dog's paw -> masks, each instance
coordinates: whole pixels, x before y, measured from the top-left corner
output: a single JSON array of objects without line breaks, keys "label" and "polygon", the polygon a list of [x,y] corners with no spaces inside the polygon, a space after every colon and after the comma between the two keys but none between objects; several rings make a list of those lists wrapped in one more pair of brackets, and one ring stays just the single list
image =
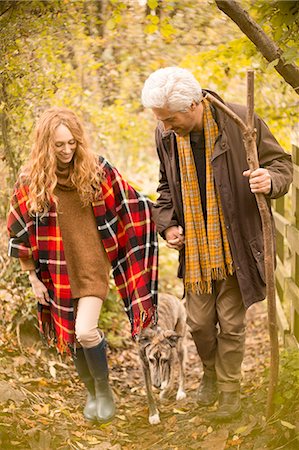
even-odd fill
[{"label": "dog's paw", "polygon": [[176,396],[176,400],[182,400],[186,398],[186,392],[182,390],[178,390]]},{"label": "dog's paw", "polygon": [[149,416],[149,422],[151,425],[155,425],[160,423],[160,420],[159,413],[157,413],[151,416]]}]

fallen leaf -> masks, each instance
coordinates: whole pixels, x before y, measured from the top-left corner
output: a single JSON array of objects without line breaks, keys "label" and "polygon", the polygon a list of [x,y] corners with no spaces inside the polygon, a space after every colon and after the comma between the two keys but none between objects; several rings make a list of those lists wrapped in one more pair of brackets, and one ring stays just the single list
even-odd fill
[{"label": "fallen leaf", "polygon": [[42,405],[36,404],[32,406],[33,410],[34,410],[40,415],[48,415],[49,413],[49,405],[47,404]]},{"label": "fallen leaf", "polygon": [[56,369],[54,365],[53,364],[49,364],[49,371],[51,375],[55,380],[56,378]]},{"label": "fallen leaf", "polygon": [[249,426],[242,426],[240,427],[235,430],[235,434],[242,434],[247,431],[248,427]]},{"label": "fallen leaf", "polygon": [[8,401],[9,400],[11,400],[17,404],[22,403],[25,399],[26,401],[26,397],[22,391],[18,390],[15,388],[9,383],[5,381],[0,381],[0,403],[4,403]]},{"label": "fallen leaf", "polygon": [[126,416],[122,415],[116,415],[115,417],[119,418],[120,420],[127,421],[127,420]]},{"label": "fallen leaf", "polygon": [[180,409],[174,408],[173,411],[175,414],[179,414],[184,415],[188,413],[187,411],[184,411]]},{"label": "fallen leaf", "polygon": [[296,427],[296,426],[286,421],[281,420],[280,423],[285,427],[289,429],[295,429]]},{"label": "fallen leaf", "polygon": [[205,450],[224,450],[225,448],[227,439],[229,435],[229,431],[225,429],[221,429],[210,434],[200,443],[200,449]]},{"label": "fallen leaf", "polygon": [[173,427],[177,424],[177,417],[173,415],[171,416],[167,419],[167,422],[168,426]]},{"label": "fallen leaf", "polygon": [[195,416],[189,420],[189,423],[191,423],[197,426],[202,424],[203,420],[200,416]]},{"label": "fallen leaf", "polygon": [[106,441],[104,442],[103,442],[91,448],[93,449],[90,450],[111,450],[113,447],[111,443],[107,441]]}]

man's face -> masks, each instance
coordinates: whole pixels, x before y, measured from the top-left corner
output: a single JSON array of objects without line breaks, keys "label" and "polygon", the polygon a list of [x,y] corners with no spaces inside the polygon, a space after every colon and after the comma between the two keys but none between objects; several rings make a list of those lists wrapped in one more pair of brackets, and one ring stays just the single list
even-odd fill
[{"label": "man's face", "polygon": [[165,131],[173,131],[180,136],[184,136],[188,134],[192,131],[200,131],[201,127],[202,117],[202,105],[193,104],[184,112],[174,112],[166,108],[153,108],[152,110],[157,120],[161,121],[163,123]]}]

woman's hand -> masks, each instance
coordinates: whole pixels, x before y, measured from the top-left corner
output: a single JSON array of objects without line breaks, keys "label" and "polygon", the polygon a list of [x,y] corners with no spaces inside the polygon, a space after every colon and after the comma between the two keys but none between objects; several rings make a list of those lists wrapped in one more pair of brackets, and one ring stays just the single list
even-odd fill
[{"label": "woman's hand", "polygon": [[165,232],[165,236],[167,243],[167,247],[172,248],[177,250],[181,250],[183,247],[185,242],[185,238],[183,230],[184,229],[180,226],[174,226],[167,228]]},{"label": "woman's hand", "polygon": [[29,274],[29,280],[31,284],[33,292],[35,296],[39,303],[45,306],[49,305],[50,299],[50,297],[48,291],[46,287],[38,278],[35,272],[36,271],[30,271]]}]

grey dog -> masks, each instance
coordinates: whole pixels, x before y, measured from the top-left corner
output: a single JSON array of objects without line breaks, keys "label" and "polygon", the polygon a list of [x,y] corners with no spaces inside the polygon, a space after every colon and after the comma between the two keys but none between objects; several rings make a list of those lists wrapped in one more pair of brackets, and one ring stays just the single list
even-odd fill
[{"label": "grey dog", "polygon": [[187,354],[186,337],[186,315],[185,308],[181,301],[173,295],[163,293],[159,295],[158,310],[158,326],[154,328],[147,328],[142,331],[139,340],[139,354],[145,381],[149,411],[149,424],[158,424],[160,421],[159,413],[153,393],[152,386],[161,389],[160,394],[160,399],[166,398],[172,389],[174,381],[174,372],[173,370],[175,349],[177,354],[179,363],[179,385],[176,396],[176,400],[183,400],[186,396],[184,385],[185,379],[185,363]]}]

